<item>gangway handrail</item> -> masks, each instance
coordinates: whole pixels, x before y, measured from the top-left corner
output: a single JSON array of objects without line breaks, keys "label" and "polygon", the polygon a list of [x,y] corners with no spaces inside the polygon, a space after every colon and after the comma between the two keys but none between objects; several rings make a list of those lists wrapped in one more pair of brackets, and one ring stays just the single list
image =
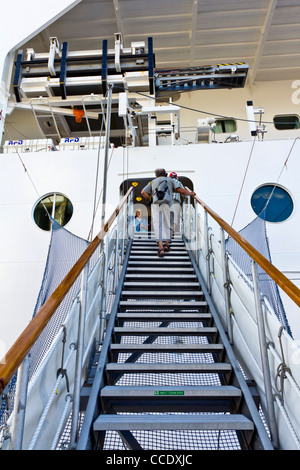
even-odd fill
[{"label": "gangway handrail", "polygon": [[300,307],[300,289],[293,283],[278,269],[257,250],[245,239],[206,204],[197,196],[192,196],[214,220],[234,239],[255,262],[261,267],[292,300]]},{"label": "gangway handrail", "polygon": [[50,320],[58,307],[65,297],[80,274],[83,270],[98,247],[104,238],[107,232],[117,217],[121,209],[126,202],[134,187],[130,187],[114,211],[98,233],[55,290],[49,298],[40,309],[12,346],[6,354],[5,359],[0,362],[0,395],[11,379]]}]

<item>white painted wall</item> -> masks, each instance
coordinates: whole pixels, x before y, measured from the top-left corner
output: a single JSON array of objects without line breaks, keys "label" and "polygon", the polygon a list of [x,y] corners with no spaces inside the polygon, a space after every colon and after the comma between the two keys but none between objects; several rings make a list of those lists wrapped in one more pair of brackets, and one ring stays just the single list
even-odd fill
[{"label": "white painted wall", "polygon": [[[246,106],[247,100],[252,100],[255,107],[264,107],[264,114],[262,120],[266,122],[267,132],[264,138],[271,139],[282,139],[300,136],[300,130],[276,130],[273,124],[273,119],[276,114],[297,114],[300,118],[300,80],[288,81],[260,82],[257,83],[250,89],[246,87],[242,89],[222,90],[203,90],[190,93],[183,93],[180,99],[173,104],[183,105],[189,109],[181,108],[182,136],[185,137],[185,133],[184,129],[190,126],[196,126],[197,119],[209,116],[207,113],[212,113],[213,116],[222,115],[234,118],[239,118],[242,120],[237,120],[237,133],[242,140],[251,138],[249,130],[249,126],[247,122]],[[216,137],[218,141],[224,141],[227,135],[217,134]],[[198,110],[198,112],[191,112],[190,109]]]}]

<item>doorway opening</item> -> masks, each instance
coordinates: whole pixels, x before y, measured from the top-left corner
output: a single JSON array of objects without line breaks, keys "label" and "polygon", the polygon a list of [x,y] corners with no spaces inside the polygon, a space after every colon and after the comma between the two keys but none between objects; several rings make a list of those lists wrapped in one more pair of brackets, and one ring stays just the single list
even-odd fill
[{"label": "doorway opening", "polygon": [[[130,187],[133,187],[133,199],[134,209],[133,213],[136,214],[136,210],[141,212],[141,218],[147,222],[148,230],[146,231],[151,232],[151,203],[144,198],[141,194],[141,192],[148,183],[154,179],[154,175],[153,177],[143,177],[131,178],[124,180],[120,186],[120,197],[124,196]],[[193,191],[194,187],[193,182],[187,177],[183,176],[179,176],[178,179],[182,184],[188,188]]]}]

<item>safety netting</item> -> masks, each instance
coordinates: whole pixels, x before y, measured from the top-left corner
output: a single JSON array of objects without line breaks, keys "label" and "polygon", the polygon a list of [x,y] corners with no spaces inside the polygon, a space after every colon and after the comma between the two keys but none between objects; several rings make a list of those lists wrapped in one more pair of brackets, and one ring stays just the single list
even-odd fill
[{"label": "safety netting", "polygon": [[[42,283],[34,311],[33,316],[37,313],[61,282],[82,254],[90,242],[73,234],[60,225],[55,220],[51,219],[52,227],[51,239]],[[81,276],[79,276],[74,283],[34,345],[30,352],[30,377],[33,375],[45,354],[48,350],[57,334],[67,315],[70,310],[73,300],[80,290]]]},{"label": "safety netting", "polygon": [[[259,287],[262,295],[266,298],[280,322],[286,329],[288,333],[292,336],[292,334],[277,284],[273,280],[259,265],[257,265],[258,273]],[[260,253],[268,260],[272,263],[266,228],[266,224],[263,213],[258,217],[257,217],[238,233],[253,246]],[[251,281],[249,285],[252,289],[252,271],[251,258],[235,240],[230,237],[226,240],[226,248],[231,257],[244,275],[245,283],[247,279]]]}]

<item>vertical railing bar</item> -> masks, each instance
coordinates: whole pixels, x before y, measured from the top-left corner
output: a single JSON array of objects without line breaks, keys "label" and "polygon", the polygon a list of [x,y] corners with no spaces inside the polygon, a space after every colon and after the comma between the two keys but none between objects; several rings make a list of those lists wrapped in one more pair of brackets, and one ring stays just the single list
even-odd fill
[{"label": "vertical railing bar", "polygon": [[27,397],[28,384],[29,376],[29,368],[30,364],[28,354],[23,361],[18,371],[13,415],[13,420],[11,430],[11,436],[10,449],[15,450],[22,450],[22,444],[23,438],[25,417]]},{"label": "vertical railing bar", "polygon": [[108,253],[110,241],[110,233],[108,232],[107,234],[106,241],[103,247],[104,253],[105,263],[104,267],[103,280],[103,293],[101,301],[100,320],[100,325],[99,344],[102,344],[103,340],[104,330],[105,321],[106,309],[107,285],[109,264]]},{"label": "vertical railing bar", "polygon": [[221,226],[220,228],[221,244],[222,258],[223,278],[224,294],[225,306],[225,310],[227,325],[227,331],[229,339],[230,344],[232,344],[233,340],[232,326],[230,309],[229,294],[229,281],[227,275],[228,270],[227,267],[227,260],[225,246],[225,234],[224,230]]},{"label": "vertical railing bar", "polygon": [[206,261],[207,277],[207,288],[209,295],[211,292],[211,286],[210,267],[210,256],[209,237],[208,217],[208,214],[206,210],[204,210],[204,215],[205,221],[204,219],[205,231],[205,236],[206,252],[205,257]]},{"label": "vertical railing bar", "polygon": [[115,293],[116,292],[116,288],[118,277],[118,273],[119,267],[118,269],[119,263],[118,264],[119,258],[119,234],[120,226],[119,221],[120,213],[117,218],[117,229],[116,233],[115,252],[114,272],[113,292]]},{"label": "vertical railing bar", "polygon": [[276,450],[279,446],[278,434],[278,430],[276,425],[276,421],[272,389],[270,369],[267,351],[267,346],[265,328],[262,307],[262,301],[258,283],[257,264],[252,258],[251,262],[253,281],[255,303],[257,318],[258,333],[261,356],[266,399],[267,406],[268,420],[273,445]]},{"label": "vertical railing bar", "polygon": [[84,346],[84,337],[85,323],[87,300],[88,279],[89,263],[88,261],[83,271],[82,276],[80,299],[79,319],[78,324],[78,332],[76,362],[75,367],[74,390],[73,395],[72,418],[71,429],[70,444],[70,448],[72,448],[76,440],[77,435],[78,431],[78,419],[80,404],[81,378],[82,374],[82,361]]}]

